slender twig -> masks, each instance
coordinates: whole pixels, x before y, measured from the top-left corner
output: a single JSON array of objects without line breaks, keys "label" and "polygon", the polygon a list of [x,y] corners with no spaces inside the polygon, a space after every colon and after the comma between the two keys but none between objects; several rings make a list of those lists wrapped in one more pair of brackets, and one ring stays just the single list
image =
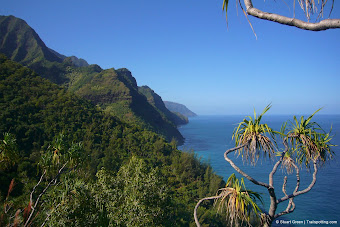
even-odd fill
[{"label": "slender twig", "polygon": [[45,169],[39,180],[37,184],[35,185],[30,194],[30,203],[33,204],[33,195],[37,187],[39,186],[43,179],[46,173],[46,171]]},{"label": "slender twig", "polygon": [[[53,211],[51,211],[47,216],[44,221],[41,225],[41,227],[43,227],[49,219],[52,214]],[[54,210],[56,210],[61,204],[60,202],[55,208]]]},{"label": "slender twig", "polygon": [[[32,206],[32,210],[28,218],[25,223],[24,227],[28,226],[29,222],[32,217],[41,197],[44,195],[50,186],[56,184],[57,179],[62,172],[65,167],[68,163],[68,160],[59,170],[57,174],[49,183],[44,189],[38,196],[35,202],[34,206]],[[31,203],[33,203],[33,199],[32,198],[33,196],[33,192],[35,191],[35,189],[40,183],[42,180],[44,174],[45,176],[46,171],[47,170],[45,170],[39,181],[34,188],[31,193],[30,198]]]}]

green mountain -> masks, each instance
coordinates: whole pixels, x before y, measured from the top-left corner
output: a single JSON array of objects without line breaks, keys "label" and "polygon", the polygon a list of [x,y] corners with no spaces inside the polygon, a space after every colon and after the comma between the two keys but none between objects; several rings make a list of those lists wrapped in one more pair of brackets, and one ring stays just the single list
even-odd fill
[{"label": "green mountain", "polygon": [[62,59],[55,54],[48,48],[46,46],[35,31],[23,20],[17,18],[13,16],[0,16],[0,51],[13,60],[21,63],[26,65],[30,65],[40,61],[45,60],[52,62],[57,62],[61,63]]},{"label": "green mountain", "polygon": [[162,135],[170,142],[174,137],[181,144],[184,140],[182,136],[177,129],[176,125],[184,123],[170,114],[165,114],[156,107],[148,102],[146,97],[138,91],[138,87],[135,79],[127,69],[113,69],[103,70],[97,65],[90,65],[84,60],[73,56],[67,57],[48,48],[33,29],[24,21],[13,16],[0,16],[0,52],[4,54],[11,59],[31,68],[42,77],[47,79],[56,84],[62,85],[70,91],[90,101],[108,113],[119,118],[120,120],[135,124],[153,131]]},{"label": "green mountain", "polygon": [[88,66],[87,62],[74,56],[70,57],[66,57],[47,47],[36,32],[23,20],[12,16],[0,16],[0,53],[4,54],[11,59],[24,65],[29,67],[34,70],[43,77],[48,79],[54,83],[61,84],[68,82],[68,78],[65,75],[67,67],[72,66],[78,67],[81,66]]},{"label": "green mountain", "polygon": [[146,97],[138,91],[139,89],[136,81],[129,70],[125,69],[109,69],[101,71],[100,73],[82,77],[87,81],[81,85],[78,83],[74,83],[70,88],[76,94],[88,100],[97,105],[106,112],[118,117],[126,122],[136,124],[165,136],[169,142],[174,138],[180,143],[183,143],[183,138],[177,129],[175,124],[148,102]]},{"label": "green mountain", "polygon": [[150,88],[147,86],[142,86],[138,88],[139,92],[143,94],[146,97],[148,102],[158,110],[158,112],[162,115],[164,119],[169,119],[172,123],[176,125],[180,125],[187,124],[188,122],[188,118],[180,114],[177,114],[172,112],[167,109],[161,97],[157,94]]},{"label": "green mountain", "polygon": [[187,117],[193,117],[197,116],[197,114],[188,109],[185,105],[173,102],[168,101],[164,101],[166,108],[173,112],[178,113]]},{"label": "green mountain", "polygon": [[[30,226],[66,226],[189,226],[194,225],[192,212],[198,199],[214,193],[224,184],[222,178],[213,173],[211,167],[198,161],[193,154],[179,151],[174,143],[168,143],[162,136],[135,125],[125,123],[103,111],[92,103],[41,77],[28,68],[12,61],[0,53],[0,212],[0,226],[18,225],[23,226],[29,214],[33,214]],[[124,69],[116,71],[112,69],[95,74],[91,80],[98,85],[93,87],[93,97],[105,99],[105,95],[98,96],[97,91],[101,92],[102,80],[113,84],[118,81],[114,77],[122,77],[126,84],[119,82],[123,92],[128,98],[128,86],[135,87],[136,85],[130,73]],[[204,207],[200,207],[201,219],[215,226],[222,226],[223,218],[219,219],[216,213]],[[88,71],[94,72],[99,69],[95,67]],[[31,196],[34,202],[29,202]],[[7,131],[13,136],[8,136]],[[35,209],[31,209],[34,204]]]}]

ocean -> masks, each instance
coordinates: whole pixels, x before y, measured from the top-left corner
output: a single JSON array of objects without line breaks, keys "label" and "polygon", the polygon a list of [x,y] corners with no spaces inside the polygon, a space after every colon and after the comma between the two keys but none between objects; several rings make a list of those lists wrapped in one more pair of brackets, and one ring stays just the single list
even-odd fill
[{"label": "ocean", "polygon": [[[328,163],[318,169],[317,180],[312,190],[305,194],[299,196],[294,199],[296,207],[294,212],[280,217],[274,222],[273,226],[282,226],[319,225],[323,226],[325,225],[340,226],[340,165],[339,161],[340,153],[340,115],[315,115],[313,118],[327,133],[332,126],[332,133],[333,137],[332,144],[339,145],[333,149],[335,153],[335,158]],[[232,133],[237,124],[243,120],[245,116],[232,115],[228,116],[201,116],[190,118],[188,124],[180,127],[179,130],[185,138],[185,143],[179,149],[186,151],[193,150],[202,161],[210,164],[215,172],[226,180],[232,173],[236,173],[237,177],[243,177],[235,171],[223,157],[224,152],[228,149],[234,147],[235,143],[232,139]],[[260,158],[255,166],[248,165],[242,161],[241,157],[231,154],[232,160],[245,172],[257,180],[268,183],[268,176],[274,166],[274,161],[266,160]],[[287,175],[279,168],[274,178],[274,186],[277,197],[280,198],[284,196],[282,190],[283,176],[288,176],[287,193],[292,192],[296,184],[296,174]],[[288,121],[293,121],[293,116],[285,115],[264,115],[262,121],[267,124],[275,130],[279,130],[283,122]],[[269,195],[265,188],[255,185],[245,178],[246,188],[261,193],[264,203],[261,207],[268,211],[269,209]],[[303,167],[300,171],[300,190],[306,188],[311,182],[313,169],[309,170]],[[287,201],[280,204],[276,212],[281,212],[287,207]],[[280,137],[276,140],[280,144]]]}]

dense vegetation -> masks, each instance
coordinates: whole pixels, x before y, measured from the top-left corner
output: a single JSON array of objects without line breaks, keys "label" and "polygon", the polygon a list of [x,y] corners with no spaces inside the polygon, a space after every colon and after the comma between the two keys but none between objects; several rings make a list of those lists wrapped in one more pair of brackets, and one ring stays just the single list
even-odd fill
[{"label": "dense vegetation", "polygon": [[[31,70],[0,55],[0,176],[1,226],[11,223],[56,226],[60,225],[83,226],[171,226],[187,226],[193,223],[192,211],[198,198],[215,193],[217,189],[223,185],[223,180],[213,173],[209,165],[203,164],[190,152],[177,151],[175,140],[169,143],[162,137],[155,133],[142,128],[137,124],[123,122],[89,102],[76,96],[65,89],[42,78]],[[222,221],[215,213],[202,207],[200,213],[205,214],[200,218],[213,226],[221,225]]]},{"label": "dense vegetation", "polygon": [[[178,118],[171,118],[162,111],[148,102],[147,97],[142,93],[140,93],[135,79],[129,70],[125,69],[120,69],[116,70],[112,68],[112,69],[103,70],[98,73],[92,73],[85,76],[82,75],[78,81],[70,85],[70,89],[80,96],[101,107],[101,109],[130,123],[136,123],[140,126],[161,134],[165,136],[168,141],[171,141],[174,137],[180,144],[184,141],[182,136],[177,129],[176,126],[179,122]],[[80,68],[73,70],[73,75],[74,73],[84,69]]]}]

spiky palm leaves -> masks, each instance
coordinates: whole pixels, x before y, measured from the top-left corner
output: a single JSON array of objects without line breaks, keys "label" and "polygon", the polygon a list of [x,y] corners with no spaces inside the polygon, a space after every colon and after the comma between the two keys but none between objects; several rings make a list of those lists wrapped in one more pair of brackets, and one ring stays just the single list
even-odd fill
[{"label": "spiky palm leaves", "polygon": [[274,144],[271,140],[267,135],[269,135],[274,138],[275,131],[270,128],[267,124],[262,124],[261,121],[263,116],[271,107],[271,105],[268,105],[261,114],[258,118],[254,109],[254,118],[248,116],[249,120],[245,119],[239,123],[237,128],[235,128],[232,137],[235,141],[236,146],[244,146],[243,148],[238,150],[239,154],[244,160],[248,161],[252,164],[256,164],[257,161],[260,156],[260,151],[262,150],[264,156],[268,155],[270,158],[274,152]]},{"label": "spiky palm leaves", "polygon": [[227,182],[226,187],[219,190],[219,194],[221,197],[215,202],[218,206],[220,212],[225,212],[227,215],[227,219],[230,223],[230,226],[239,226],[239,224],[246,223],[250,224],[250,217],[253,215],[257,216],[261,211],[255,201],[258,200],[262,202],[261,196],[257,193],[246,189],[244,184],[243,177],[240,182],[233,173],[229,178]]},{"label": "spiky palm leaves", "polygon": [[313,117],[320,109],[319,109],[306,119],[302,116],[299,122],[294,115],[294,122],[291,123],[291,130],[287,134],[292,148],[296,154],[296,160],[298,164],[304,164],[307,166],[314,161],[321,163],[321,164],[332,158],[334,153],[331,149],[333,145],[329,142],[332,140],[332,136],[330,136],[330,132],[326,133],[316,122],[311,121]]},{"label": "spiky palm leaves", "polygon": [[[256,164],[256,162],[261,155],[271,157],[274,152],[276,144],[275,135],[279,134],[283,139],[288,138],[290,142],[290,146],[289,150],[285,152],[282,165],[289,168],[293,166],[289,163],[294,161],[300,165],[304,164],[308,167],[310,163],[315,161],[321,164],[333,158],[334,153],[331,149],[333,145],[329,142],[333,139],[330,133],[326,133],[316,122],[311,121],[313,117],[320,109],[316,111],[306,119],[302,116],[299,121],[295,115],[294,120],[290,125],[290,130],[286,135],[286,122],[279,132],[275,131],[266,124],[262,124],[261,122],[263,115],[272,107],[268,105],[258,118],[254,109],[254,117],[248,116],[249,119],[243,119],[234,130],[232,138],[235,139],[235,146],[244,146],[240,149],[238,149],[238,153],[244,159],[252,164]],[[280,152],[278,156],[282,156]]]}]

